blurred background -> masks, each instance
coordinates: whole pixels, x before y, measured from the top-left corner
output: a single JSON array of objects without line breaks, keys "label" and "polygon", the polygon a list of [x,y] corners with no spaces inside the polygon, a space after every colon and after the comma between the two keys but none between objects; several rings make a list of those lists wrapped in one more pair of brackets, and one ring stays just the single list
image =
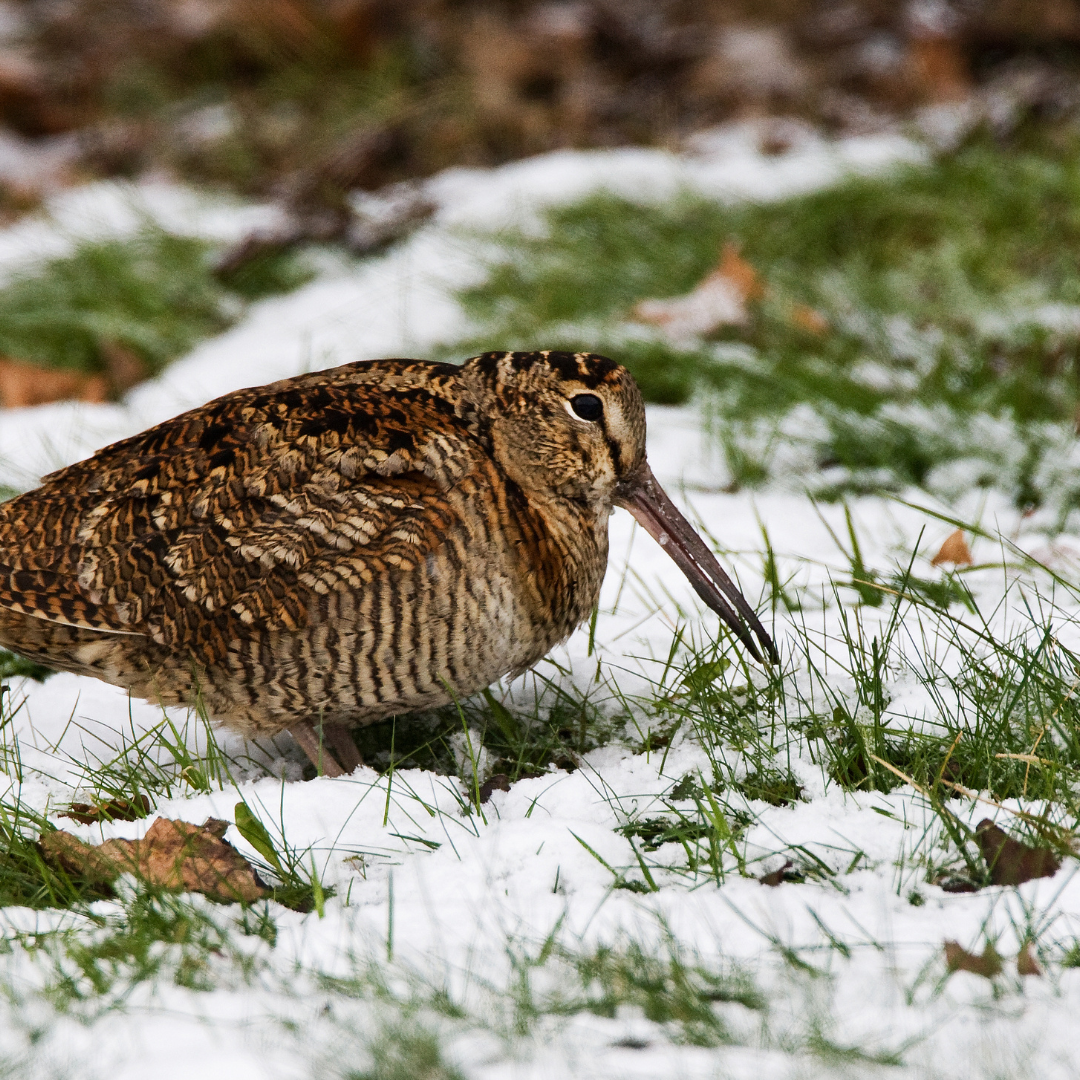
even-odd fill
[{"label": "blurred background", "polygon": [[837,134],[878,132],[929,106],[967,102],[1000,139],[1031,117],[1071,115],[1080,103],[1080,5],[1070,0],[917,0],[908,4],[882,0],[576,0],[564,3],[500,0],[4,0],[0,9],[0,186],[9,213],[33,203],[44,189],[79,178],[154,173],[330,208],[350,189],[369,189],[457,165],[491,165],[557,148],[638,145],[676,147],[695,132],[738,117],[798,116]]}]

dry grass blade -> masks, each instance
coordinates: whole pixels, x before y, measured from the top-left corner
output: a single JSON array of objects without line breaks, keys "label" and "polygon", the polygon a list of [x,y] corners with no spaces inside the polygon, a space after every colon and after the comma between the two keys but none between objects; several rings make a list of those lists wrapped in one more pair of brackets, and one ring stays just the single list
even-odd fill
[{"label": "dry grass blade", "polygon": [[[1064,845],[1070,845],[1070,835],[1068,830],[1052,825],[1043,818],[1008,806],[996,800],[988,798],[960,784],[942,779],[937,782],[942,786],[963,796],[1005,812],[1033,825],[1040,830],[1047,831],[1056,836],[1056,841]],[[869,758],[888,770],[929,799],[931,795],[929,791],[910,776],[889,762],[874,754],[868,754]]]}]

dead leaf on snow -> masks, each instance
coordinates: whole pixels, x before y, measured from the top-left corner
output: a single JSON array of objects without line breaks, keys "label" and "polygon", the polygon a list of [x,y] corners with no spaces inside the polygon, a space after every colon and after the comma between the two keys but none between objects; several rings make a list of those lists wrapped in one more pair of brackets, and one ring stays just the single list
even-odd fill
[{"label": "dead leaf on snow", "polygon": [[793,868],[793,864],[790,860],[786,860],[783,865],[776,870],[765,874],[757,880],[762,884],[771,887],[777,887],[789,879],[789,871]]},{"label": "dead leaf on snow", "polygon": [[945,941],[944,946],[946,965],[950,972],[967,971],[991,979],[1003,971],[1002,961],[992,944],[988,943],[981,956],[969,952],[955,941]]},{"label": "dead leaf on snow", "polygon": [[1060,861],[1053,851],[1047,848],[1031,847],[1012,838],[987,818],[980,821],[976,828],[975,838],[990,871],[991,883],[995,885],[1017,885],[1036,878],[1053,876],[1060,867]]},{"label": "dead leaf on snow", "polygon": [[830,324],[827,318],[820,312],[808,305],[802,303],[793,305],[789,313],[790,322],[797,328],[815,336],[820,336],[826,333],[830,328]]},{"label": "dead leaf on snow", "polygon": [[66,831],[58,830],[42,834],[39,843],[46,860],[70,874],[84,878],[95,884],[109,884],[131,866],[117,866],[118,851],[112,845],[130,843],[126,841],[109,841],[99,847],[87,844]]},{"label": "dead leaf on snow", "polygon": [[931,883],[940,887],[945,893],[971,893],[979,891],[980,885],[964,874],[950,871],[945,871],[935,876]]},{"label": "dead leaf on snow", "polygon": [[747,302],[761,297],[766,289],[754,267],[740,255],[737,244],[728,241],[724,246],[719,265],[686,295],[670,298],[641,300],[631,312],[637,320],[657,326],[669,340],[675,343],[684,343],[708,336],[726,325],[743,326],[748,320]]},{"label": "dead leaf on snow", "polygon": [[104,821],[121,820],[129,821],[144,818],[152,808],[148,797],[141,794],[130,800],[116,798],[100,804],[72,803],[69,810],[59,813],[59,817],[72,819],[82,824],[91,824]]},{"label": "dead leaf on snow", "polygon": [[973,562],[972,555],[962,530],[957,529],[946,538],[937,554],[930,563],[934,566],[949,564],[956,566],[970,566]]},{"label": "dead leaf on snow", "polygon": [[487,803],[495,790],[504,791],[509,791],[511,785],[508,775],[503,773],[499,773],[491,776],[479,787],[479,803]]},{"label": "dead leaf on snow", "polygon": [[146,379],[149,374],[149,369],[142,357],[126,346],[116,341],[104,340],[99,345],[100,354],[105,366],[105,374],[111,395],[118,398],[128,390]]},{"label": "dead leaf on snow", "polygon": [[172,819],[157,818],[141,840],[112,839],[98,846],[86,844],[71,834],[60,830],[42,835],[40,843],[46,857],[67,871],[100,883],[110,883],[123,873],[132,873],[150,885],[181,891],[201,892],[217,900],[251,902],[268,894],[251,864],[223,839],[229,823],[210,818],[200,826]]},{"label": "dead leaf on snow", "polygon": [[1021,976],[1043,976],[1043,970],[1032,952],[1032,945],[1031,941],[1025,941],[1018,954],[1016,960],[1017,973]]},{"label": "dead leaf on snow", "polygon": [[78,400],[99,404],[108,400],[108,385],[104,376],[49,368],[6,357],[0,359],[0,408],[19,408],[45,404],[65,400]]}]

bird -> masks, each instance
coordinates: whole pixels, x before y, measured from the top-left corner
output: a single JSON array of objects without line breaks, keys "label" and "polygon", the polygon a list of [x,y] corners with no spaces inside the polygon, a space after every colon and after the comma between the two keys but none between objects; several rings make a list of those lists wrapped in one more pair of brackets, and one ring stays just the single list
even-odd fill
[{"label": "bird", "polygon": [[755,660],[777,661],[776,648],[749,604],[654,478],[646,457],[646,411],[641,393],[628,368],[598,353],[544,350],[484,353],[457,364],[408,359],[360,361],[226,394],[44,477],[40,487],[0,503],[0,645],[38,663],[106,681],[161,706],[200,704],[212,719],[250,739],[289,731],[322,775],[339,776],[362,764],[349,729],[460,699],[529,669],[587,619],[597,604],[608,557],[608,520],[615,507],[626,508],[679,566],[701,598],[735,633]]}]

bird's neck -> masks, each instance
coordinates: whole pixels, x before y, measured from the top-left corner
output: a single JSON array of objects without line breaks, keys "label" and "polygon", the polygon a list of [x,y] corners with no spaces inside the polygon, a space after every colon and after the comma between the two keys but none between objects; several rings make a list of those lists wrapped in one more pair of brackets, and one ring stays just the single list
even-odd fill
[{"label": "bird's neck", "polygon": [[608,556],[608,511],[598,512],[596,507],[574,500],[531,493],[523,498],[521,559],[523,575],[532,579],[545,621],[551,626],[555,635],[552,643],[563,640],[590,615],[598,600]]}]

